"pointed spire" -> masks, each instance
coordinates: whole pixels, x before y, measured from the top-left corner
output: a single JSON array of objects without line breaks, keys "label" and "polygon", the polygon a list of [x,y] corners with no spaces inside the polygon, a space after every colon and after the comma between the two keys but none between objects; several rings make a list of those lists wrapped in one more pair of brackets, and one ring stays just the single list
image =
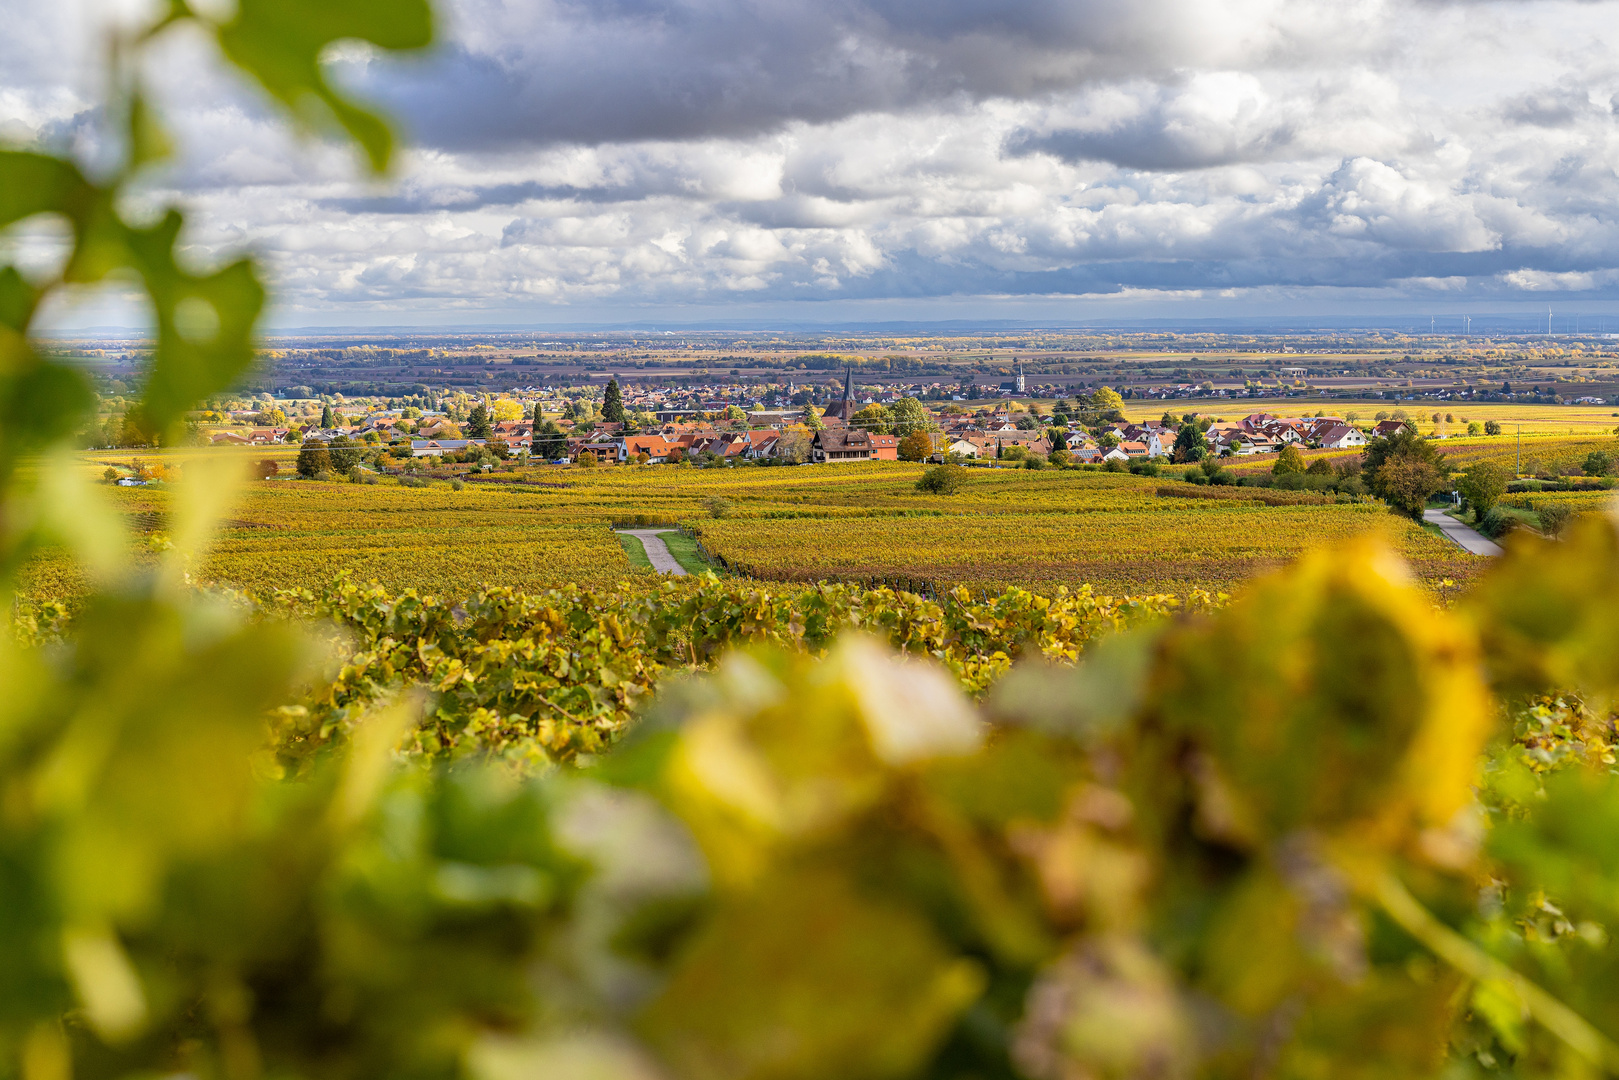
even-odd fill
[{"label": "pointed spire", "polygon": [[824,412],[823,417],[836,417],[846,422],[848,421],[853,411],[851,407],[852,395],[852,364],[846,370],[846,376],[843,396],[840,402],[830,405]]}]

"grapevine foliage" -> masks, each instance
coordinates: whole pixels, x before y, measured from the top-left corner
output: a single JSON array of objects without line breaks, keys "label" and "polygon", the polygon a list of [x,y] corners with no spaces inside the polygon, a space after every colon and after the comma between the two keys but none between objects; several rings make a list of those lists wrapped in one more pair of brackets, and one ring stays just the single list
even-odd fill
[{"label": "grapevine foliage", "polygon": [[[432,709],[410,737],[410,748],[426,756],[450,759],[488,753],[527,767],[600,753],[614,742],[661,678],[707,667],[728,648],[759,643],[821,655],[843,630],[862,630],[905,652],[939,662],[970,694],[981,694],[1022,656],[1072,663],[1092,637],[1155,619],[1184,608],[1175,597],[1097,598],[1086,588],[1048,598],[1017,589],[979,598],[962,588],[937,601],[910,593],[837,584],[781,588],[706,575],[687,581],[592,590],[575,586],[529,595],[503,588],[486,591],[463,604],[407,591],[397,598],[374,586],[360,587],[344,576],[323,592],[277,592],[260,608],[262,616],[315,618],[329,628],[339,670],[302,704],[279,710],[278,746],[284,765],[294,771],[309,757],[341,743],[372,706],[411,685],[434,690]],[[1219,598],[1195,593],[1184,607],[1196,612],[1218,603]]]}]

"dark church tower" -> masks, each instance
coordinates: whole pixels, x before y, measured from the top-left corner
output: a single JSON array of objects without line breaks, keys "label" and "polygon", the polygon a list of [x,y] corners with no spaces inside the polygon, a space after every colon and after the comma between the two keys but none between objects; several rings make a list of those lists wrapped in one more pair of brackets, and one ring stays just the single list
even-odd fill
[{"label": "dark church tower", "polygon": [[844,390],[841,401],[829,406],[822,415],[826,418],[837,418],[847,423],[854,410],[852,406],[852,366],[846,369],[846,378]]}]

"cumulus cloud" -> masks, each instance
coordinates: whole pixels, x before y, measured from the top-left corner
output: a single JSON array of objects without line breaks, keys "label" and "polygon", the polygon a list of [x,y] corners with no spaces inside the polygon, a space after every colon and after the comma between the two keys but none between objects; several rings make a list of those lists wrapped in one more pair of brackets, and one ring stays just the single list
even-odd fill
[{"label": "cumulus cloud", "polygon": [[[445,46],[421,61],[384,61],[353,50],[336,63],[342,77],[398,115],[418,140],[394,184],[356,181],[346,152],[292,138],[258,95],[213,68],[199,77],[185,41],[151,71],[186,155],[133,203],[152,210],[174,197],[198,206],[184,244],[199,264],[247,248],[267,259],[284,308],[335,321],[368,313],[547,318],[569,310],[633,315],[654,304],[722,313],[733,305],[839,301],[904,306],[946,297],[1316,297],[1619,297],[1619,23],[1610,4],[1544,0],[1458,6],[1419,0],[941,0],[927,5],[898,0],[448,0]],[[94,80],[38,62],[57,37],[81,30],[43,6],[0,0],[21,30],[0,43],[0,138],[94,148]]]}]

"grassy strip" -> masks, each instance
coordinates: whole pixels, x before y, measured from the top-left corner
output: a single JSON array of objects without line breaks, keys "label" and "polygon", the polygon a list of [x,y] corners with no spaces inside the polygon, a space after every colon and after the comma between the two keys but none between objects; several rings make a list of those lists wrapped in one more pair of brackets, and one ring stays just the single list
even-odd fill
[{"label": "grassy strip", "polygon": [[622,533],[617,533],[618,539],[629,562],[633,567],[651,569],[651,563],[641,539],[635,536]]},{"label": "grassy strip", "polygon": [[659,534],[676,561],[690,574],[700,574],[712,568],[699,551],[694,537],[678,531],[668,531]]}]

